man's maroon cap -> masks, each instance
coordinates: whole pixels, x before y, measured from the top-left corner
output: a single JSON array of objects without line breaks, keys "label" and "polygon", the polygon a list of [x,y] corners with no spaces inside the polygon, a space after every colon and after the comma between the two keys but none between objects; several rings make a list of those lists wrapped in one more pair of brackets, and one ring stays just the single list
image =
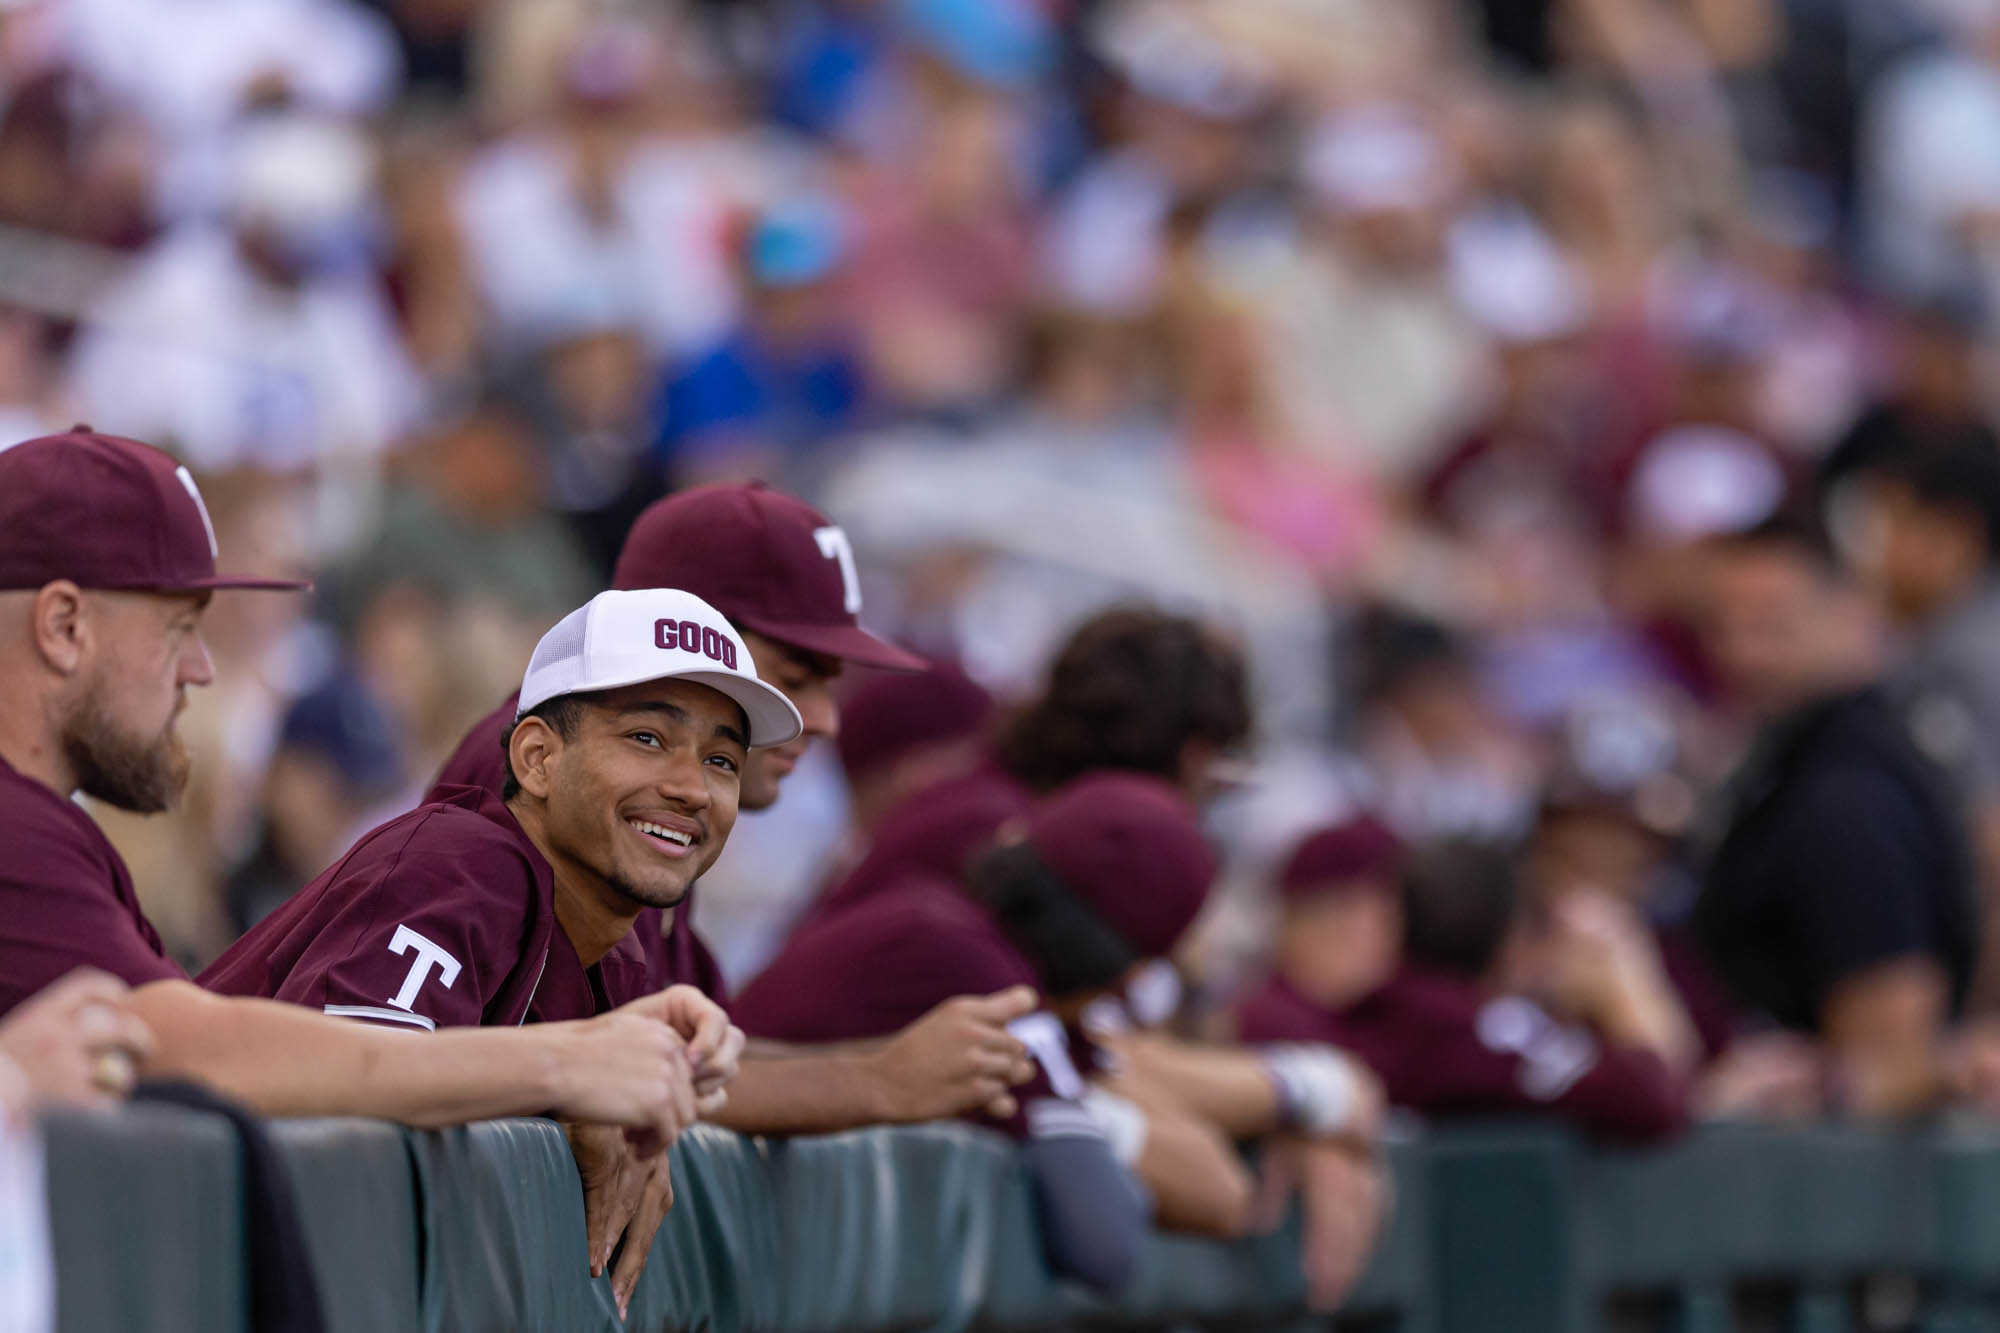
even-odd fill
[{"label": "man's maroon cap", "polygon": [[889,767],[905,755],[920,748],[979,736],[992,716],[994,701],[989,693],[954,664],[937,663],[920,672],[873,675],[846,692],[841,702],[842,727],[834,743],[850,784]]},{"label": "man's maroon cap", "polygon": [[678,588],[699,596],[736,624],[786,644],[863,665],[909,671],[923,670],[925,661],[862,630],[857,620],[862,596],[845,532],[804,502],[754,483],[702,485],[659,500],[642,512],[626,538],[614,571],[615,589]]},{"label": "man's maroon cap", "polygon": [[217,574],[214,528],[191,474],[167,453],[138,441],[94,432],[79,424],[66,433],[31,439],[0,452],[0,590],[37,589],[60,579],[91,589],[178,592],[231,588],[298,590],[311,586],[302,581]]},{"label": "man's maroon cap", "polygon": [[1387,877],[1396,867],[1404,849],[1396,835],[1374,816],[1361,813],[1343,823],[1321,829],[1307,837],[1291,855],[1279,877],[1280,895],[1292,900],[1352,882]]},{"label": "man's maroon cap", "polygon": [[1157,779],[1132,773],[1102,772],[1082,776],[1065,785],[1029,816],[1027,840],[1044,863],[1134,949],[1150,958],[1167,954],[1198,915],[1218,870],[1218,860],[1199,827],[1195,810],[1178,790]]}]

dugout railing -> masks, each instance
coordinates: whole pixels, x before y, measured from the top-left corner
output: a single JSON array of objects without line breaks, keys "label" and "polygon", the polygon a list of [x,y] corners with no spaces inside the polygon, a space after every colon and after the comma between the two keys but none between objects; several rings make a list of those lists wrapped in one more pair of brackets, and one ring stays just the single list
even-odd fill
[{"label": "dugout railing", "polygon": [[[1551,1128],[1494,1125],[1453,1130],[1392,1148],[1398,1206],[1387,1237],[1338,1326],[1424,1333],[1592,1333],[1616,1325],[1717,1333],[1750,1318],[1798,1333],[1834,1333],[1875,1323],[1939,1333],[2000,1329],[2000,1132],[1969,1126],[1893,1135],[1843,1129],[1712,1128],[1655,1154],[1596,1151]],[[1117,1303],[1098,1302],[1052,1281],[1041,1265],[1026,1178],[1004,1141],[965,1127],[944,1125],[787,1140],[752,1140],[700,1128],[674,1149],[677,1192],[624,1329],[884,1333],[910,1329],[1183,1328],[1298,1330],[1329,1325],[1305,1317],[1295,1227],[1233,1245],[1155,1236],[1134,1285]],[[520,1120],[421,1134],[361,1120],[275,1122],[273,1136],[289,1169],[330,1328],[339,1333],[620,1330],[606,1280],[587,1278],[578,1180],[557,1129],[547,1122]],[[56,1116],[47,1124],[48,1183],[62,1333],[252,1333],[243,1151],[227,1121],[206,1113],[142,1104],[113,1114]]]}]

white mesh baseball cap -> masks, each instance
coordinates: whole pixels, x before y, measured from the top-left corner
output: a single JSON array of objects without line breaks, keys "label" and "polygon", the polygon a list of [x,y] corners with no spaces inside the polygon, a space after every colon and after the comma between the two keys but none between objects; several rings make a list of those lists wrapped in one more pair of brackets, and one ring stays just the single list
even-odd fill
[{"label": "white mesh baseball cap", "polygon": [[520,692],[517,717],[558,696],[604,690],[663,679],[685,679],[712,686],[739,704],[747,714],[752,748],[785,744],[802,734],[802,719],[785,694],[758,677],[748,648],[724,616],[698,596],[676,589],[608,590],[566,616],[542,637],[532,656]]}]

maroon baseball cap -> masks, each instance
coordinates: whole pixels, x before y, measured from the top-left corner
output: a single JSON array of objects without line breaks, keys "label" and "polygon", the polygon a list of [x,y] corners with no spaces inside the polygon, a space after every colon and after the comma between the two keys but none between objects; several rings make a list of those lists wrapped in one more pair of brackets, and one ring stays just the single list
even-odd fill
[{"label": "maroon baseball cap", "polygon": [[217,574],[215,529],[191,474],[167,453],[138,441],[97,433],[81,423],[67,433],[31,439],[0,452],[0,590],[36,589],[63,578],[93,589],[187,592],[227,588],[298,590],[311,586],[302,581]]},{"label": "maroon baseball cap", "polygon": [[1027,840],[1046,865],[1134,949],[1148,956],[1165,955],[1195,921],[1218,870],[1217,858],[1200,829],[1194,808],[1175,788],[1158,779],[1132,773],[1107,771],[1084,775],[1063,786],[1028,818]]},{"label": "maroon baseball cap", "polygon": [[979,736],[991,718],[994,705],[991,695],[954,663],[937,663],[920,672],[871,675],[846,692],[841,702],[843,725],[834,743],[850,783],[882,770],[918,748]]},{"label": "maroon baseball cap", "polygon": [[1292,854],[1280,875],[1279,890],[1284,899],[1298,898],[1352,882],[1389,876],[1395,869],[1402,853],[1402,843],[1385,824],[1365,812],[1337,825],[1321,829],[1307,837]]},{"label": "maroon baseball cap", "polygon": [[679,588],[702,598],[733,622],[791,646],[869,666],[908,671],[923,670],[924,660],[866,632],[858,623],[862,592],[845,532],[805,502],[754,483],[698,486],[655,502],[639,516],[628,535],[614,570],[615,589]]}]

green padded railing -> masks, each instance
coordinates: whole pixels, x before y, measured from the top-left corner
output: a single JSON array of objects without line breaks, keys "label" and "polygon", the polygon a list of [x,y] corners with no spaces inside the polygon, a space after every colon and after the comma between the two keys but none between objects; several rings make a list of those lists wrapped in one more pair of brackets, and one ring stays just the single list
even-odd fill
[{"label": "green padded railing", "polygon": [[[633,1300],[628,1329],[790,1333],[1188,1325],[1274,1329],[1299,1327],[1304,1317],[1296,1228],[1232,1245],[1156,1236],[1131,1289],[1114,1305],[1052,1281],[1041,1260],[1025,1175],[1012,1148],[993,1134],[947,1124],[789,1140],[752,1140],[700,1127],[674,1148],[677,1197]],[[550,1122],[515,1120],[420,1134],[357,1120],[277,1122],[273,1131],[291,1168],[330,1323],[337,1333],[620,1330],[606,1280],[587,1277],[580,1190],[564,1141]],[[62,1333],[245,1333],[240,1160],[225,1125],[204,1114],[142,1106],[115,1114],[59,1117],[47,1126]],[[1387,1237],[1348,1311],[1412,1333],[1436,1329],[1422,1149],[1400,1144],[1391,1151],[1401,1200]]]},{"label": "green padded railing", "polygon": [[[1661,1153],[1601,1152],[1549,1127],[1497,1124],[1456,1129],[1391,1148],[1398,1204],[1384,1243],[1338,1324],[1424,1333],[1598,1333],[1609,1312],[1677,1333],[1723,1333],[1748,1290],[1792,1333],[1845,1333],[1860,1289],[1892,1292],[1907,1306],[1902,1325],[1930,1333],[2000,1330],[2000,1129],[1968,1124],[1897,1135],[1842,1129],[1710,1128]],[[762,1333],[894,1333],[916,1329],[1189,1328],[1296,1330],[1329,1325],[1304,1315],[1296,1225],[1236,1245],[1154,1236],[1133,1287],[1113,1304],[1052,1281],[1041,1262],[1025,1174],[1005,1141],[958,1125],[767,1141],[699,1128],[674,1149],[677,1198],[634,1299],[629,1329]],[[278,1122],[273,1130],[291,1167],[331,1326],[338,1333],[612,1333],[620,1329],[605,1280],[587,1278],[578,1180],[554,1125],[520,1119],[423,1134],[358,1120]],[[246,1328],[240,1153],[223,1121],[204,1114],[142,1105],[115,1114],[56,1117],[47,1126],[62,1333],[255,1333]]]}]

